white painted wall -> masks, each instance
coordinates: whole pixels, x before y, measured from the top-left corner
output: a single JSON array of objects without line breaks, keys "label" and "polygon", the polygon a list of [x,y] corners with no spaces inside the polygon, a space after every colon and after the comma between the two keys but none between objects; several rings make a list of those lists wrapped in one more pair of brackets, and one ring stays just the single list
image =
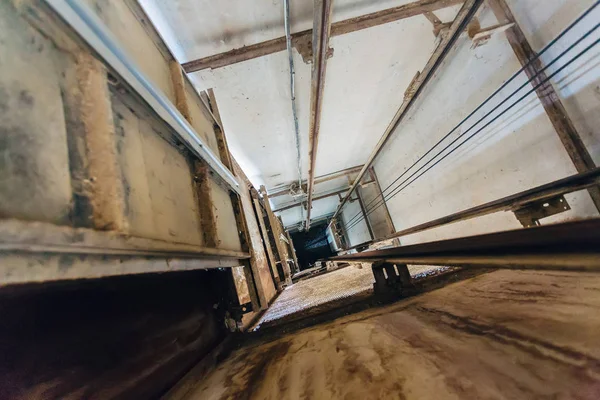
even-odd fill
[{"label": "white painted wall", "polygon": [[[399,195],[388,201],[388,206],[397,231],[406,228],[571,175],[576,171],[536,97],[533,93],[525,101],[433,169]],[[463,35],[408,116],[396,131],[374,165],[383,189],[516,71],[521,68],[504,36],[499,34],[483,47],[470,49],[471,42]],[[571,116],[597,162],[600,156],[600,130],[597,125],[600,114],[600,71],[597,67],[600,56],[597,50],[595,54],[561,74],[554,82],[560,93]],[[592,0],[571,1],[565,0],[512,0],[511,4],[520,24],[537,50],[555,36],[585,9],[592,4]],[[512,213],[498,213],[401,238],[403,244],[408,244],[521,227]],[[566,196],[573,210],[542,221],[542,223],[598,215],[587,192],[579,192]],[[485,8],[480,17],[483,26],[493,25],[496,21],[491,12]],[[525,80],[521,77],[498,97],[503,98]],[[589,28],[600,19],[600,14],[596,12],[584,25]],[[572,35],[562,41],[561,50],[573,41]],[[546,61],[558,51],[547,53]],[[351,236],[352,244],[359,243]],[[463,132],[470,125],[463,125]]]}]

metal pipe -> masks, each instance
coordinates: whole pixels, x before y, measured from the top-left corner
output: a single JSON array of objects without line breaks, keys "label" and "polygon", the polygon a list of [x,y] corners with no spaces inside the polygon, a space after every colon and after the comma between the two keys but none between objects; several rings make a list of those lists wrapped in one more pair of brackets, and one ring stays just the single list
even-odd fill
[{"label": "metal pipe", "polygon": [[313,40],[312,46],[313,50],[313,58],[311,76],[311,109],[309,130],[309,164],[307,190],[308,197],[307,202],[306,230],[310,229],[310,219],[312,204],[312,193],[314,190],[314,183],[320,124],[322,106],[324,90],[327,58],[331,25],[331,17],[333,0],[315,0],[314,5]]},{"label": "metal pipe", "polygon": [[300,137],[296,103],[295,88],[295,72],[292,47],[290,28],[290,19],[289,0],[284,0],[284,23],[286,39],[286,44],[288,56],[290,77],[290,88],[293,118],[294,122],[296,154],[297,159],[298,179],[298,184],[299,190],[302,190],[302,177],[301,160]]},{"label": "metal pipe", "polygon": [[204,160],[215,173],[235,192],[241,192],[238,182],[234,175],[222,164],[220,160],[201,139],[168,98],[157,88],[150,81],[127,55],[104,23],[82,2],[78,0],[45,0],[48,5],[104,60],[106,64],[116,72],[156,113],[162,120],[170,126],[178,137],[195,155]]},{"label": "metal pipe", "polygon": [[463,267],[480,266],[517,269],[550,269],[580,271],[593,271],[600,272],[600,237],[597,233],[600,229],[600,218],[581,221],[571,222],[466,237],[350,254],[329,258],[333,261],[370,262],[381,260],[398,263],[409,264],[454,265]]}]

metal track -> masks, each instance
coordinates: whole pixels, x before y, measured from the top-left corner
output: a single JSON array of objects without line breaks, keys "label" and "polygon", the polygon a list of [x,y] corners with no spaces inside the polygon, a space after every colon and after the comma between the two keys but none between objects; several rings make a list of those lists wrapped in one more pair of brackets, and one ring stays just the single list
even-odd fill
[{"label": "metal track", "polygon": [[469,267],[473,266],[518,269],[550,269],[584,271],[600,271],[600,219],[584,220],[524,229],[425,243],[333,257],[333,261],[371,262],[381,260],[397,263],[410,264],[422,264]]}]

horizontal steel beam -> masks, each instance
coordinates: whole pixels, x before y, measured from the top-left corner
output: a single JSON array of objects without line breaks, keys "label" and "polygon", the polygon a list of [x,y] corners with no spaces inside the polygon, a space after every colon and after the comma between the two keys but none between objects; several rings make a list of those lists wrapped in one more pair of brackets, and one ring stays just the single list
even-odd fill
[{"label": "horizontal steel beam", "polygon": [[[331,36],[337,36],[400,20],[462,3],[463,0],[420,0],[414,2],[334,23],[331,27]],[[286,36],[250,45],[187,62],[182,65],[186,73],[194,72],[210,68],[215,69],[286,50]],[[314,32],[310,29],[292,34],[292,45],[308,41]]]},{"label": "horizontal steel beam", "polygon": [[[313,198],[313,202],[319,200],[338,195],[346,192],[350,187],[344,187],[346,188],[339,189],[331,192],[318,194]],[[301,205],[307,200],[303,199],[294,201],[280,206],[277,208],[273,209],[273,212],[278,212],[293,208]]]},{"label": "horizontal steel beam", "polygon": [[550,269],[582,271],[600,271],[600,218],[582,221],[571,222],[481,235],[378,250],[333,257],[331,261],[370,262],[381,260],[398,263],[470,267],[484,267],[520,269]]},{"label": "horizontal steel beam", "polygon": [[380,239],[359,244],[347,249],[349,250],[387,240],[420,232],[456,222],[462,221],[498,212],[513,210],[535,201],[547,200],[562,195],[591,187],[600,184],[600,168],[596,168],[585,173],[577,174],[543,185],[474,207],[443,217],[421,224],[399,231],[393,234]]},{"label": "horizontal steel beam", "polygon": [[[316,177],[314,181],[315,185],[342,177],[357,173],[361,170],[363,165],[356,166],[324,175]],[[267,190],[270,199],[271,198],[283,195],[289,194],[289,186],[288,187]],[[306,187],[307,179],[302,181],[303,186],[303,190],[306,191]]]},{"label": "horizontal steel beam", "polygon": [[110,31],[105,25],[84,2],[77,0],[44,0],[102,59],[105,63],[133,89],[163,121],[169,125],[178,137],[190,150],[194,154],[204,160],[215,173],[235,192],[240,193],[241,189],[234,175],[224,166],[220,160],[202,140],[173,104],[140,70],[121,47]]}]

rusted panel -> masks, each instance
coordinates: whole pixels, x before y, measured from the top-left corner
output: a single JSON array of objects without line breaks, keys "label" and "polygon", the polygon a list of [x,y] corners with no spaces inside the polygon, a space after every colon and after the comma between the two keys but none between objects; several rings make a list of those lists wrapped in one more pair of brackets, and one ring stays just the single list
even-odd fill
[{"label": "rusted panel", "polygon": [[0,5],[0,53],[2,57],[0,67],[0,216],[60,223],[68,222],[71,198],[67,137],[59,79],[60,70],[52,60],[63,55],[48,40],[31,28],[19,15],[10,2],[4,1]]},{"label": "rusted panel", "polygon": [[168,399],[234,398],[242,396],[249,399],[306,397],[374,399],[387,398],[419,399],[426,398],[532,398],[545,397],[595,399],[599,395],[600,345],[596,337],[600,327],[600,278],[597,274],[499,271],[470,279],[387,307],[368,310],[261,344],[256,344],[235,351],[192,389],[188,388],[187,395]]},{"label": "rusted panel", "polygon": [[[536,93],[547,115],[577,171],[581,173],[594,169],[596,166],[562,103],[551,82],[547,82],[536,89]],[[515,19],[510,9],[504,0],[491,0],[487,2],[500,23],[515,23],[505,33],[507,39],[521,65],[525,67],[525,72],[534,87],[547,79],[546,73],[542,71],[543,65],[539,58],[534,60],[536,54]],[[600,212],[600,187],[596,186],[587,189],[596,207]]]},{"label": "rusted panel", "polygon": [[[415,2],[334,23],[331,28],[332,37],[396,21],[454,5],[459,4],[464,0],[421,0]],[[189,73],[209,68],[214,69],[286,50],[286,37],[281,37],[275,39],[234,49],[226,52],[190,61],[183,64],[184,70]],[[292,43],[294,47],[307,48],[312,42],[313,30],[306,30],[292,34]]]}]

